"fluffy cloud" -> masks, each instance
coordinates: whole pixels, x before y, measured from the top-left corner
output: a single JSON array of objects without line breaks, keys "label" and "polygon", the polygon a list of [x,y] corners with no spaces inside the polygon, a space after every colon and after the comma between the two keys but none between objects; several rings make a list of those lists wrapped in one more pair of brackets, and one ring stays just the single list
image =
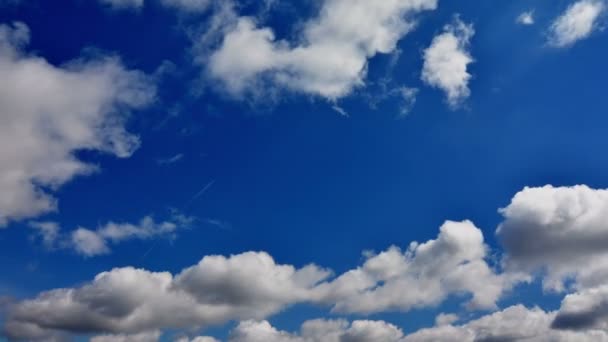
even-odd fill
[{"label": "fluffy cloud", "polygon": [[57,201],[51,192],[76,176],[89,174],[96,171],[96,167],[77,158],[76,151],[93,150],[111,154],[123,158],[128,157],[139,147],[139,139],[125,130],[124,125],[130,110],[140,108],[151,102],[154,97],[154,89],[147,77],[139,72],[126,70],[117,58],[107,57],[85,60],[75,60],[62,67],[53,66],[42,58],[24,53],[24,48],[29,40],[29,28],[20,22],[12,25],[0,25],[0,72],[2,79],[0,86],[0,196],[0,228],[12,221],[30,218],[57,209]]},{"label": "fluffy cloud", "polygon": [[403,342],[443,342],[460,341],[464,342],[493,341],[528,341],[532,342],[563,341],[608,341],[608,333],[598,330],[590,330],[582,332],[561,331],[551,328],[551,324],[555,316],[554,312],[546,312],[538,308],[529,309],[521,305],[517,305],[483,317],[460,326],[444,325],[420,330],[407,336]]},{"label": "fluffy cloud", "polygon": [[161,334],[160,331],[152,331],[150,332],[145,332],[137,334],[125,334],[107,335],[103,335],[95,336],[90,339],[90,342],[149,342],[158,341]]},{"label": "fluffy cloud", "polygon": [[90,257],[109,253],[111,250],[109,245],[118,243],[129,240],[144,240],[166,236],[173,237],[179,228],[186,228],[190,226],[194,219],[175,212],[174,211],[169,219],[161,222],[156,222],[153,217],[147,216],[141,219],[137,224],[127,223],[116,223],[111,221],[97,228],[96,230],[80,227],[68,234],[62,234],[58,223],[52,222],[31,222],[30,226],[38,231],[44,245],[49,249],[72,249],[83,256]]},{"label": "fluffy cloud", "polygon": [[505,219],[497,229],[497,235],[503,246],[506,254],[505,262],[508,269],[528,272],[539,271],[544,272],[544,288],[560,291],[564,290],[564,281],[574,278],[576,288],[588,288],[604,284],[608,279],[608,194],[608,190],[590,188],[584,185],[569,187],[557,187],[547,186],[535,188],[526,188],[514,196],[509,206],[500,210]]},{"label": "fluffy cloud", "polygon": [[33,299],[21,302],[11,307],[5,329],[9,337],[33,340],[47,338],[62,333],[86,333],[131,334],[153,331],[162,328],[186,328],[213,325],[236,319],[261,319],[309,296],[315,284],[327,277],[328,272],[311,265],[298,269],[288,265],[278,265],[268,254],[251,252],[229,257],[207,256],[196,265],[186,269],[174,276],[167,272],[153,272],[129,267],[116,269],[99,274],[93,281],[80,287],[60,289],[45,292]]},{"label": "fluffy cloud", "polygon": [[553,323],[553,328],[577,330],[600,329],[604,331],[608,331],[608,285],[603,285],[595,288],[586,289],[576,293],[567,295],[562,302],[560,309]]},{"label": "fluffy cloud", "polygon": [[429,85],[441,89],[446,93],[448,104],[453,108],[458,106],[471,94],[468,85],[471,75],[467,70],[468,65],[473,62],[473,59],[468,51],[470,40],[474,34],[473,26],[464,23],[460,19],[456,18],[453,23],[445,26],[444,32],[436,36],[429,47],[424,52],[424,61],[422,73],[422,80]]},{"label": "fluffy cloud", "polygon": [[347,272],[330,283],[321,284],[318,289],[321,296],[321,302],[334,303],[334,311],[353,313],[370,313],[391,310],[407,311],[415,308],[437,305],[449,295],[456,293],[464,293],[473,295],[468,305],[473,308],[493,308],[497,299],[515,280],[495,273],[484,259],[487,251],[481,231],[468,221],[462,222],[446,222],[440,229],[440,233],[437,239],[420,244],[413,242],[405,252],[395,246],[382,253],[369,257],[361,267]]},{"label": "fluffy cloud", "polygon": [[532,25],[535,23],[534,16],[534,11],[529,11],[521,13],[518,17],[517,16],[516,22],[523,25]]},{"label": "fluffy cloud", "polygon": [[568,7],[566,11],[554,21],[550,28],[549,44],[558,47],[567,47],[582,39],[587,38],[594,30],[598,28],[598,20],[606,7],[604,1],[600,0],[580,0]]},{"label": "fluffy cloud", "polygon": [[[413,242],[405,252],[393,247],[377,255],[369,255],[362,266],[329,280],[331,272],[314,265],[297,269],[293,266],[277,264],[268,254],[251,252],[229,257],[207,256],[196,265],[185,269],[175,276],[165,272],[154,272],[131,268],[121,268],[99,274],[93,281],[80,287],[52,290],[12,306],[6,326],[9,335],[32,340],[55,334],[80,333],[131,334],[171,328],[189,328],[221,324],[231,320],[260,320],[279,311],[292,304],[309,303],[333,306],[334,311],[358,313],[369,313],[390,310],[408,311],[414,308],[438,304],[451,294],[471,294],[470,307],[475,308],[492,308],[503,291],[511,285],[512,280],[496,274],[485,261],[486,249],[481,231],[468,221],[460,222],[446,222],[441,228],[438,238],[421,244]],[[352,324],[344,333],[343,340],[353,341],[366,340],[362,336],[386,336],[375,332],[378,324],[361,321]],[[382,331],[393,331],[395,337],[401,333],[390,327],[382,327]],[[132,230],[120,228],[119,239]],[[105,237],[113,234],[97,233]]]},{"label": "fluffy cloud", "polygon": [[422,11],[436,9],[437,0],[389,0],[385,1],[349,0],[324,0],[318,16],[304,23],[299,41],[295,43],[277,39],[272,29],[265,27],[258,27],[254,18],[248,17],[235,18],[235,22],[225,34],[219,48],[212,52],[208,59],[208,71],[211,78],[218,80],[226,91],[234,96],[255,93],[262,83],[269,84],[273,87],[286,88],[293,91],[316,95],[329,99],[337,99],[350,93],[353,88],[363,84],[366,73],[368,59],[379,53],[389,53],[395,50],[397,42],[415,27],[414,15]]},{"label": "fluffy cloud", "polygon": [[305,322],[302,326],[299,334],[293,334],[283,331],[278,330],[265,321],[260,322],[250,321],[241,322],[232,332],[229,339],[230,342],[363,342],[372,341],[395,342],[401,341],[404,336],[402,330],[393,325],[382,321],[371,321],[363,320],[355,321],[350,324],[344,320],[324,320],[320,319]]}]

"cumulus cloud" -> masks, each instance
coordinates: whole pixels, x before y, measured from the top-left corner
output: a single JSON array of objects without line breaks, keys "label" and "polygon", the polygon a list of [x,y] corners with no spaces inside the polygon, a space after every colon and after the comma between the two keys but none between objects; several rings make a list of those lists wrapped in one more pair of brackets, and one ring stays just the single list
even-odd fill
[{"label": "cumulus cloud", "polygon": [[158,341],[161,335],[160,331],[152,331],[150,332],[145,332],[137,334],[125,334],[107,335],[103,335],[95,336],[90,339],[90,342],[151,342]]},{"label": "cumulus cloud", "polygon": [[445,26],[444,32],[436,36],[432,41],[430,46],[425,50],[423,55],[424,59],[422,74],[422,80],[429,85],[443,90],[446,94],[448,103],[453,109],[461,104],[464,100],[470,96],[470,92],[468,84],[472,76],[467,70],[468,65],[474,61],[468,50],[469,49],[470,41],[474,34],[474,30],[472,24],[466,24],[457,17],[453,23]]},{"label": "cumulus cloud", "polygon": [[104,224],[93,230],[84,227],[80,227],[68,234],[61,233],[59,224],[55,222],[31,222],[30,226],[37,230],[45,247],[49,249],[72,249],[83,256],[90,257],[106,254],[111,252],[110,244],[117,244],[124,241],[137,239],[138,240],[145,240],[160,237],[174,237],[178,229],[190,227],[194,219],[174,211],[170,218],[164,221],[158,222],[151,216],[145,216],[137,224],[122,222],[124,223],[109,222]]},{"label": "cumulus cloud", "polygon": [[532,25],[535,23],[534,16],[534,11],[527,11],[522,13],[517,17],[516,22],[522,25]]},{"label": "cumulus cloud", "polygon": [[550,27],[549,44],[558,47],[568,47],[580,40],[587,38],[594,30],[598,29],[598,21],[601,14],[605,11],[606,7],[605,2],[601,0],[580,0],[568,7],[565,12],[554,21]]},{"label": "cumulus cloud", "polygon": [[497,312],[493,313],[459,326],[443,325],[420,330],[405,337],[404,342],[444,342],[459,341],[463,342],[498,341],[528,341],[532,342],[563,341],[608,341],[608,334],[600,330],[590,330],[582,332],[561,331],[551,328],[551,324],[555,316],[555,312],[546,312],[538,308],[527,308],[521,305],[516,305]]},{"label": "cumulus cloud", "polygon": [[241,322],[232,332],[228,342],[363,342],[372,341],[395,342],[401,341],[404,335],[401,329],[389,323],[382,321],[375,321],[361,320],[355,321],[350,324],[344,320],[327,320],[319,319],[305,322],[301,328],[299,334],[295,334],[279,330],[274,327],[267,321],[256,322],[252,321]]},{"label": "cumulus cloud", "polygon": [[497,299],[515,280],[495,273],[485,260],[487,250],[481,231],[469,221],[462,222],[447,222],[441,227],[438,238],[421,244],[413,242],[405,252],[395,246],[377,255],[370,256],[361,267],[344,273],[333,281],[319,286],[320,300],[329,303],[334,303],[334,312],[371,313],[392,310],[406,311],[415,308],[439,305],[449,294],[464,293],[473,295],[468,305],[472,308],[493,308]]},{"label": "cumulus cloud", "polygon": [[603,285],[595,288],[586,289],[579,292],[567,295],[563,300],[559,311],[553,322],[553,328],[576,330],[599,329],[604,331],[608,331],[608,285]]},{"label": "cumulus cloud", "polygon": [[541,271],[544,275],[544,288],[559,291],[565,290],[564,282],[570,279],[574,280],[574,286],[579,289],[597,286],[608,282],[608,196],[608,189],[592,189],[584,185],[568,187],[554,187],[549,185],[544,187],[526,188],[515,195],[509,205],[500,211],[505,219],[499,226],[496,233],[504,248],[506,256],[505,261],[507,269],[528,272]]},{"label": "cumulus cloud", "polygon": [[18,303],[11,308],[5,328],[9,337],[31,340],[41,339],[60,333],[84,333],[131,334],[154,331],[161,328],[187,328],[213,325],[236,319],[261,319],[282,309],[287,305],[309,297],[313,287],[330,274],[326,271],[312,265],[297,269],[293,266],[276,264],[268,254],[250,252],[229,257],[207,256],[196,265],[188,268],[174,276],[167,272],[153,272],[129,267],[116,269],[97,275],[93,281],[77,288],[58,289],[42,293],[35,298]]},{"label": "cumulus cloud", "polygon": [[[293,266],[277,264],[269,254],[249,252],[229,257],[207,256],[196,265],[185,269],[175,276],[165,272],[154,272],[131,268],[121,268],[99,274],[93,281],[80,287],[54,290],[42,293],[35,298],[17,303],[11,308],[6,328],[10,336],[34,340],[43,336],[75,333],[132,334],[172,328],[191,328],[222,324],[231,320],[261,320],[293,304],[306,303],[331,306],[335,312],[370,313],[391,310],[407,311],[415,308],[438,304],[451,294],[471,294],[469,306],[473,308],[493,308],[497,299],[511,285],[512,279],[497,275],[484,260],[487,250],[480,230],[469,221],[459,222],[446,222],[441,228],[438,238],[424,243],[412,243],[406,251],[393,247],[377,255],[369,255],[363,265],[332,279],[330,271],[314,265],[297,268]],[[383,336],[374,334],[375,324],[363,321],[352,324],[344,333],[343,340],[359,341],[356,336]],[[139,236],[141,230],[121,229],[118,235],[98,232],[115,231],[111,229],[99,230],[96,235],[120,239],[134,234]],[[101,249],[93,243],[91,250]]]},{"label": "cumulus cloud", "polygon": [[105,57],[83,60],[76,60],[59,67],[50,64],[43,58],[28,54],[24,50],[29,40],[29,29],[25,24],[15,23],[11,25],[0,25],[0,72],[2,79],[0,86],[0,207],[0,227],[6,226],[9,222],[34,217],[57,209],[57,202],[52,192],[76,176],[89,174],[96,171],[97,167],[79,159],[75,152],[83,150],[94,150],[125,158],[130,156],[139,146],[139,139],[126,131],[124,125],[130,110],[141,108],[154,100],[154,89],[150,79],[140,72],[126,70],[117,58]]},{"label": "cumulus cloud", "polygon": [[210,53],[207,62],[207,70],[211,78],[219,81],[222,87],[230,94],[237,97],[256,93],[261,85],[315,95],[334,100],[350,93],[354,87],[362,85],[366,75],[368,59],[379,53],[389,53],[395,50],[397,42],[415,27],[416,22],[414,16],[421,11],[436,9],[437,0],[391,0],[387,1],[345,0],[324,0],[318,16],[305,22],[297,43],[278,39],[271,28],[258,26],[255,19],[251,17],[234,17],[234,22],[225,33],[219,47]]}]

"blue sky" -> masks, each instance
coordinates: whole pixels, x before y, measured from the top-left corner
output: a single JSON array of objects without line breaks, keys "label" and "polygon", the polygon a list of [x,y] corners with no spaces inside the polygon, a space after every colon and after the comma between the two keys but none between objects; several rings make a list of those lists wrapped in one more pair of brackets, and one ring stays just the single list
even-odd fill
[{"label": "blue sky", "polygon": [[391,0],[386,2],[333,0],[311,1],[120,0],[0,1],[0,200],[0,301],[4,340],[47,341],[286,341],[434,341],[532,338],[536,341],[608,340],[608,248],[608,189],[605,127],[608,122],[604,80],[608,79],[605,21],[608,5],[604,0],[498,1]]}]

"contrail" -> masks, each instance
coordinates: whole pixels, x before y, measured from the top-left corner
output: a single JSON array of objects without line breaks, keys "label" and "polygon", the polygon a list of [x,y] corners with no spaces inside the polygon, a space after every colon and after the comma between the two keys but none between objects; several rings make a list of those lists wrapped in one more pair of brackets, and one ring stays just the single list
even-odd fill
[{"label": "contrail", "polygon": [[[199,191],[183,206],[183,210],[186,210],[193,202],[204,194],[215,182],[215,180],[213,180],[208,183]],[[159,240],[157,238],[148,250],[144,253],[140,259],[141,260],[142,260],[147,257],[147,256],[155,247]]]}]

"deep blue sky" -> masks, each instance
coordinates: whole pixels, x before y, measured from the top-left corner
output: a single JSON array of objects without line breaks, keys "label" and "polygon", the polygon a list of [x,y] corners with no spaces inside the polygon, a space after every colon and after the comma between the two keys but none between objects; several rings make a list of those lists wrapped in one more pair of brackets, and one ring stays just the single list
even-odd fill
[{"label": "deep blue sky", "polygon": [[[314,96],[286,93],[278,103],[251,104],[228,96],[200,81],[201,69],[191,63],[191,43],[186,30],[204,30],[201,17],[183,16],[153,3],[138,11],[113,11],[91,0],[31,1],[0,8],[0,23],[22,21],[32,30],[28,50],[59,66],[93,48],[118,55],[127,66],[153,75],[166,60],[174,66],[158,76],[158,101],[148,108],[133,113],[127,129],[141,137],[142,145],[131,158],[121,159],[93,152],[81,152],[81,157],[100,166],[100,173],[76,178],[56,191],[60,210],[37,219],[55,221],[68,231],[80,226],[93,227],[106,221],[133,222],[148,214],[163,218],[173,207],[198,219],[191,229],[180,231],[175,239],[130,241],[114,246],[112,254],[86,259],[69,250],[45,251],[24,222],[16,222],[0,232],[0,262],[3,266],[0,294],[21,298],[33,296],[43,290],[77,285],[112,267],[129,266],[176,272],[209,254],[231,255],[251,250],[266,251],[281,263],[301,266],[313,262],[340,273],[360,265],[362,250],[382,251],[393,244],[405,247],[412,241],[435,239],[438,227],[446,220],[470,220],[483,230],[488,246],[499,252],[494,232],[501,219],[498,209],[507,205],[514,194],[526,186],[586,184],[595,188],[607,188],[608,104],[605,82],[608,78],[606,32],[597,32],[567,49],[556,49],[546,45],[547,28],[571,1],[440,1],[438,10],[421,15],[419,27],[399,42],[401,55],[396,65],[389,69],[390,55],[379,55],[371,59],[365,85],[337,102],[350,116],[338,115],[330,102]],[[457,109],[449,108],[441,91],[425,86],[420,79],[422,52],[456,13],[476,29],[469,48],[475,62],[469,66],[471,96]],[[420,88],[415,106],[406,117],[398,117],[398,98],[390,98],[371,109],[367,98],[379,94],[375,83],[389,71],[393,84]],[[305,18],[316,10],[308,3],[291,2],[271,11],[267,23],[283,38],[293,33],[293,18]],[[432,323],[435,313],[460,307],[458,301],[450,301],[438,309],[372,316],[394,320],[408,331]],[[303,319],[318,317],[326,311],[316,308],[298,307],[272,319],[279,328],[295,329]],[[518,302],[556,307],[560,299],[543,296],[537,283],[514,295]],[[514,20],[521,12],[534,8],[536,25],[517,25]],[[182,154],[184,159],[169,165],[159,165],[158,160]],[[199,198],[191,198],[209,182],[213,185]]]}]

